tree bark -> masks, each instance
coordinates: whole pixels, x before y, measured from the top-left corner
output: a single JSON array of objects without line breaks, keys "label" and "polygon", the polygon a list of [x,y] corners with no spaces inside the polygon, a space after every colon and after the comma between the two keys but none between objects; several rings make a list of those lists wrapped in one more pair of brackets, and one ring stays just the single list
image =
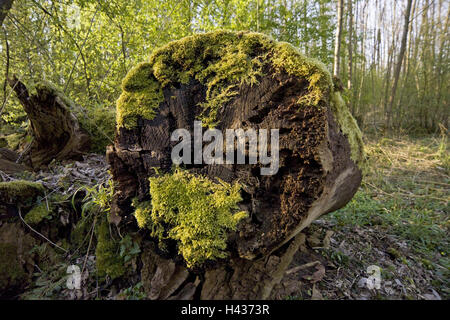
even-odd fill
[{"label": "tree bark", "polygon": [[9,79],[9,83],[16,93],[30,121],[30,125],[33,137],[31,144],[23,158],[25,163],[36,169],[51,162],[53,159],[60,160],[80,158],[82,154],[88,151],[90,146],[90,138],[86,131],[82,129],[77,119],[70,110],[70,102],[63,94],[53,87],[49,85],[36,86],[36,92],[30,93],[25,85],[15,77],[13,79]]}]

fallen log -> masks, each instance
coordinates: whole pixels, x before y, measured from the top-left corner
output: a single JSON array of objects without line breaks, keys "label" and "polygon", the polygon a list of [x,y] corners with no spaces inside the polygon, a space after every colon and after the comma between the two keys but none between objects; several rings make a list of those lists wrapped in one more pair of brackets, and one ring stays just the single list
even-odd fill
[{"label": "fallen log", "polygon": [[9,85],[13,88],[29,119],[33,140],[23,156],[23,162],[35,169],[47,164],[53,160],[78,159],[89,150],[90,142],[90,138],[86,131],[82,129],[74,114],[70,111],[74,104],[66,96],[50,83],[43,81],[37,84],[30,90],[25,85],[14,76],[12,79],[8,79]]},{"label": "fallen log", "polygon": [[[288,267],[294,254],[304,242],[303,229],[319,216],[341,208],[353,197],[361,182],[361,166],[364,158],[361,133],[326,68],[319,62],[305,57],[289,44],[277,42],[261,34],[220,31],[183,38],[154,51],[149,61],[139,65],[129,72],[122,85],[123,91],[117,103],[117,131],[114,146],[108,147],[107,156],[113,177],[115,192],[109,220],[122,228],[136,229],[136,221],[146,237],[143,253],[142,281],[150,299],[254,299],[267,298]],[[224,159],[227,152],[234,154],[234,161],[243,153],[244,163],[219,162],[208,164],[197,160],[195,134],[197,128],[194,120],[201,120],[204,126],[200,134],[206,134],[208,128],[218,129],[224,136],[227,129],[279,130],[278,149],[274,135],[266,144],[271,150],[271,158],[277,153],[279,159],[273,163],[276,168],[267,174],[262,173],[268,165],[259,154],[258,161],[250,163],[252,143],[240,149],[237,142],[227,146],[225,153],[216,148],[214,156]],[[188,141],[179,156],[187,161],[174,171],[173,149],[179,143],[170,138],[176,129],[186,129],[183,141]],[[208,144],[204,139],[199,143],[202,151]],[[190,142],[186,136],[194,133],[194,137]]]}]

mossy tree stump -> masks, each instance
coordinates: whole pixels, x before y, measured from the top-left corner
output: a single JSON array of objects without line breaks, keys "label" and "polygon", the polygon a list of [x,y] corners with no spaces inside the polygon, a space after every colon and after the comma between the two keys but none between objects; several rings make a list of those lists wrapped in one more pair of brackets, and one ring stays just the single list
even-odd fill
[{"label": "mossy tree stump", "polygon": [[[188,37],[173,42],[155,51],[148,61],[131,70],[123,82],[123,92],[118,101],[118,127],[114,146],[109,147],[107,154],[114,180],[115,191],[110,221],[129,231],[136,230],[136,217],[145,239],[142,257],[142,279],[150,299],[250,299],[269,298],[274,285],[280,281],[293,256],[305,239],[300,232],[321,215],[341,208],[351,199],[360,184],[363,155],[361,134],[325,67],[319,62],[305,57],[289,44],[276,42],[262,34],[220,31]],[[174,129],[185,128],[192,133],[196,119],[223,132],[227,129],[279,129],[279,171],[274,175],[260,175],[261,163],[245,164],[185,165],[188,179],[176,178],[172,184],[163,184],[181,173],[173,171],[171,151],[175,143],[169,140]],[[198,205],[192,195],[194,176],[211,182],[211,190],[202,194],[216,195],[214,185],[222,183],[225,189],[240,185],[240,198],[228,208],[230,222],[239,210],[246,212],[245,218],[240,217],[237,224],[217,231],[223,238],[215,238],[214,232],[216,225],[208,219],[196,221],[198,217],[218,215],[221,207],[209,202],[206,209]],[[180,203],[170,190],[188,195],[189,202]],[[216,252],[207,245],[209,233]],[[192,234],[202,237],[199,246]],[[225,249],[217,240],[225,239]],[[193,221],[190,228],[186,216]],[[193,258],[187,253],[197,252]]]}]

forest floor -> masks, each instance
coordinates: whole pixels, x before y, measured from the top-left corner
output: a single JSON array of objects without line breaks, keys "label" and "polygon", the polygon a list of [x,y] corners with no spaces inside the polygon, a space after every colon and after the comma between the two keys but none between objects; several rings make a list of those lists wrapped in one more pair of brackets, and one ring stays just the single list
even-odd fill
[{"label": "forest floor", "polygon": [[[275,291],[273,298],[280,299],[450,299],[449,281],[450,277],[449,240],[449,213],[450,167],[449,144],[445,137],[428,137],[419,138],[401,137],[392,139],[371,137],[365,139],[368,162],[362,185],[355,196],[347,206],[314,222],[306,231],[306,246],[297,253],[282,282]],[[48,270],[40,268],[34,275],[33,283],[20,299],[141,299],[145,297],[138,275],[127,281],[129,288],[120,290],[110,283],[99,283],[95,275],[95,249],[71,253],[70,261],[61,255],[61,263]],[[108,178],[107,167],[103,156],[91,155],[82,162],[55,164],[45,171],[31,176],[14,177],[43,182],[47,188],[64,193],[68,207],[77,192],[83,188],[87,191],[82,211],[89,210],[88,206],[100,201],[98,195],[107,192],[99,184],[106,186]],[[86,275],[87,288],[85,292],[75,294],[64,286],[67,278],[66,267],[73,263],[84,265],[90,273]],[[379,271],[380,287],[369,289],[370,269]],[[93,189],[97,189],[97,201],[89,200]]]},{"label": "forest floor", "polygon": [[[449,203],[450,180],[448,144],[445,137],[438,138],[434,137],[418,138],[401,137],[392,139],[384,138],[369,138],[366,142],[366,151],[368,155],[368,164],[361,188],[347,206],[315,222],[307,231],[308,252],[298,254],[291,268],[303,269],[294,276],[290,275],[290,280],[295,282],[302,278],[300,292],[292,292],[289,298],[298,299],[449,299],[450,262],[449,255]],[[369,267],[380,271],[379,288],[368,288],[367,279],[371,276]]]}]

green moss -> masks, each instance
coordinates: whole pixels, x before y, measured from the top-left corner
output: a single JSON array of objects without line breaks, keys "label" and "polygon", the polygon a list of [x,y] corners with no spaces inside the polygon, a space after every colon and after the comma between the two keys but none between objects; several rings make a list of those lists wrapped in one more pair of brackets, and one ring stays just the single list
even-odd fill
[{"label": "green moss", "polygon": [[37,90],[41,92],[41,96],[45,99],[47,93],[50,96],[56,96],[72,111],[76,110],[75,103],[67,96],[56,86],[52,83],[46,80],[41,80],[37,82],[28,85],[28,90],[30,95],[32,96],[37,94]]},{"label": "green moss", "polygon": [[280,42],[275,47],[273,51],[273,58],[270,60],[278,72],[284,71],[293,76],[308,80],[308,93],[301,97],[297,103],[301,105],[310,105],[317,106],[320,101],[326,100],[328,92],[332,91],[333,85],[331,75],[324,64],[315,59],[309,58],[300,53],[297,48],[285,42]]},{"label": "green moss", "polygon": [[97,269],[99,276],[103,277],[107,275],[112,279],[117,278],[125,274],[126,269],[125,268],[124,262],[120,255],[120,251],[119,244],[115,242],[112,238],[110,234],[109,223],[105,214],[100,223],[96,228],[97,243],[96,252],[96,261]]},{"label": "green moss", "polygon": [[138,202],[137,199],[133,199],[132,205],[135,208],[134,215],[137,221],[139,228],[143,228],[147,227],[151,225],[151,201]]},{"label": "green moss", "polygon": [[332,111],[335,116],[338,123],[343,133],[347,138],[349,142],[351,149],[351,158],[361,169],[365,162],[364,145],[361,132],[358,126],[356,121],[351,114],[347,106],[341,96],[339,92],[336,91],[331,94],[330,105]]},{"label": "green moss", "polygon": [[29,137],[23,132],[19,133],[13,133],[6,136],[5,135],[5,139],[7,143],[7,147],[12,150],[17,150],[24,139],[24,138]]},{"label": "green moss", "polygon": [[421,263],[429,270],[433,270],[435,269],[433,264],[430,260],[423,258],[419,258]]},{"label": "green moss", "polygon": [[153,52],[148,61],[139,65],[128,73],[122,84],[123,92],[117,103],[117,121],[118,127],[134,128],[138,116],[149,119],[153,118],[159,105],[164,99],[161,88],[178,83],[186,84],[191,79],[195,79],[206,86],[206,100],[199,105],[204,109],[201,118],[206,126],[214,127],[217,122],[217,113],[220,107],[229,102],[242,84],[253,85],[258,83],[258,77],[263,76],[264,67],[271,63],[277,72],[284,72],[309,80],[309,92],[298,101],[299,105],[308,104],[316,105],[332,87],[331,77],[324,65],[315,60],[306,58],[296,49],[288,43],[277,42],[263,34],[247,32],[218,31],[194,35],[171,42]]},{"label": "green moss", "polygon": [[162,90],[158,83],[155,81],[152,86],[145,91],[128,92],[124,91],[117,101],[117,113],[116,120],[119,127],[131,128],[137,124],[138,115],[146,119],[153,119],[156,114],[155,110],[164,99]]},{"label": "green moss", "polygon": [[400,259],[401,257],[401,255],[398,250],[392,247],[390,247],[387,249],[387,253],[388,253],[393,257],[396,259]]},{"label": "green moss", "polygon": [[26,275],[18,259],[17,252],[17,248],[14,244],[8,243],[0,243],[0,291],[6,290],[12,287],[20,284],[26,277]]},{"label": "green moss", "polygon": [[233,185],[220,181],[216,183],[205,177],[196,176],[188,172],[177,169],[174,173],[150,178],[151,207],[147,202],[137,206],[135,215],[140,227],[151,229],[151,235],[161,241],[165,239],[173,239],[177,241],[180,254],[184,257],[188,267],[199,266],[207,260],[214,260],[227,257],[226,247],[227,233],[231,230],[235,230],[239,221],[247,216],[246,212],[237,210],[237,203],[242,200],[240,194],[240,187],[237,183]]},{"label": "green moss", "polygon": [[51,215],[51,208],[49,207],[50,210],[47,209],[47,205],[45,201],[33,207],[26,215],[24,219],[26,223],[27,223],[31,225],[36,225],[40,223],[41,221],[45,219]]},{"label": "green moss", "polygon": [[45,190],[43,186],[39,183],[22,180],[14,180],[16,181],[4,182],[0,182],[0,199],[11,203],[22,202],[32,199],[37,196],[44,194]]}]

